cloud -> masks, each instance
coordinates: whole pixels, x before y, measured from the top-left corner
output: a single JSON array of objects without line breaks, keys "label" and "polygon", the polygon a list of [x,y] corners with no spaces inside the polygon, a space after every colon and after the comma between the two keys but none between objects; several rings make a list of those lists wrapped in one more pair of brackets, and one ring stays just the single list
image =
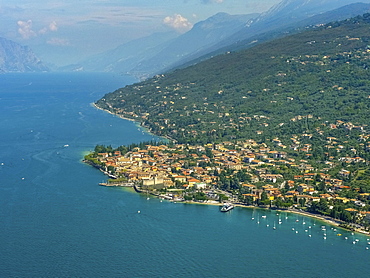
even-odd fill
[{"label": "cloud", "polygon": [[54,21],[50,23],[49,26],[49,30],[54,32],[58,30],[58,27],[56,22]]},{"label": "cloud", "polygon": [[48,27],[45,27],[39,30],[38,33],[40,34],[44,34],[50,31],[52,32],[56,32],[58,29],[57,23],[54,21],[50,23]]},{"label": "cloud", "polygon": [[22,37],[24,39],[29,39],[38,35],[32,30],[32,20],[24,21],[19,20],[17,23],[18,27],[18,32]]},{"label": "cloud", "polygon": [[53,38],[49,40],[48,39],[47,44],[51,45],[60,46],[69,46],[70,44],[69,40],[65,39],[57,38]]},{"label": "cloud", "polygon": [[18,28],[18,32],[22,37],[24,39],[29,39],[33,37],[35,37],[39,34],[41,35],[45,34],[50,31],[52,32],[56,32],[58,29],[57,23],[55,21],[51,22],[48,26],[41,29],[37,32],[35,32],[32,28],[32,24],[33,24],[32,20],[24,21],[20,20],[17,22]]},{"label": "cloud", "polygon": [[168,16],[163,19],[163,23],[178,31],[179,32],[185,32],[191,29],[193,25],[184,17],[179,14],[175,14],[174,16]]}]

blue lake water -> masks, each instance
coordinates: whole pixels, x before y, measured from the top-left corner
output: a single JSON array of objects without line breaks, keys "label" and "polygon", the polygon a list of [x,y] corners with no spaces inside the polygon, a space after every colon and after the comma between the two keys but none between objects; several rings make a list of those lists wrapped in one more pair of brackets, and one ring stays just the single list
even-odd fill
[{"label": "blue lake water", "polygon": [[105,180],[105,175],[93,168],[81,163],[84,154],[99,144],[117,146],[130,143],[157,139],[150,134],[146,134],[132,122],[123,120],[92,107],[91,103],[107,93],[134,81],[126,76],[102,74],[7,74],[0,77],[0,277],[249,277],[368,277],[370,253],[367,237],[337,229],[314,219],[271,211],[237,208],[227,213],[220,213],[218,206],[194,205],[168,202],[140,195],[128,189],[99,187],[98,183]]}]

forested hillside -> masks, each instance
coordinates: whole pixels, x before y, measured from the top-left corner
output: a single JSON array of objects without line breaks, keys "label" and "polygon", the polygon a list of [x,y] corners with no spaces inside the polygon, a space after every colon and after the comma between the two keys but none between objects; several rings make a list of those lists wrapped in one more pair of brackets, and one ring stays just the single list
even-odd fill
[{"label": "forested hillside", "polygon": [[370,76],[369,72],[370,42],[370,13],[348,20],[329,24],[305,32],[266,43],[244,51],[222,55],[188,68],[157,76],[146,81],[125,87],[107,95],[97,102],[96,106],[141,122],[147,126],[157,135],[168,136],[180,142],[193,143],[213,142],[245,138],[262,140],[276,136],[283,138],[294,134],[314,131],[323,126],[340,122],[350,122],[354,126],[361,126],[362,131],[369,123],[368,114],[370,106]]}]

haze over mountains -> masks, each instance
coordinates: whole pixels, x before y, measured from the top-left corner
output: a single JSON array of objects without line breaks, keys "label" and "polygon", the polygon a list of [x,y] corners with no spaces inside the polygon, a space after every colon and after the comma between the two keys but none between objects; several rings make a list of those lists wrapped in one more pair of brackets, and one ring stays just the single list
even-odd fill
[{"label": "haze over mountains", "polygon": [[40,59],[36,57],[36,56],[30,48],[26,46],[23,46],[12,41],[0,37],[0,73],[11,72],[32,72],[49,71],[48,67],[42,63]]},{"label": "haze over mountains", "polygon": [[340,20],[365,13],[370,9],[370,4],[356,3],[352,0],[285,0],[265,13],[261,14],[237,15],[231,15],[224,13],[220,13],[194,25],[192,29],[186,33],[175,37],[175,34],[157,34],[125,44],[115,49],[83,61],[77,65],[65,68],[69,70],[99,71],[118,72],[133,75],[139,77],[146,77],[169,70],[187,63],[198,62],[200,57],[205,58],[225,52],[249,47],[254,43],[281,36],[300,28],[310,25],[324,24],[333,21]]},{"label": "haze over mountains", "polygon": [[[333,21],[341,20],[365,13],[370,10],[370,0],[363,0],[364,3],[358,3],[354,0],[284,0],[266,12],[261,14],[235,15],[224,13],[219,13],[194,25],[191,30],[181,35],[175,32],[157,33],[123,44],[110,50],[56,70],[66,71],[107,72],[113,72],[135,76],[143,79],[175,68],[193,64],[219,54],[251,47],[256,44],[289,34],[298,32],[307,26],[324,24]],[[1,71],[44,71],[45,67],[36,57],[34,63],[30,65],[30,55],[24,65],[18,60],[30,50],[19,48],[11,50],[10,44],[2,43],[2,50],[0,57],[4,61]]]},{"label": "haze over mountains", "polygon": [[[239,138],[250,138],[263,140],[277,136],[290,138],[299,133],[309,133],[317,127],[338,121],[350,122],[354,125],[369,125],[368,114],[370,103],[369,97],[370,41],[369,31],[370,25],[370,13],[353,18],[331,23],[295,34],[257,45],[252,48],[217,56],[195,65],[158,75],[144,81],[121,88],[112,93],[107,94],[96,103],[98,107],[134,120],[141,122],[157,135],[170,137],[182,143],[208,143],[220,140],[227,141]],[[310,125],[299,119],[304,119],[310,115]]]},{"label": "haze over mountains", "polygon": [[[234,32],[243,28],[246,22],[256,17],[258,14],[244,15],[231,15],[224,13],[220,13],[194,25],[192,29],[184,34],[180,35],[176,32],[166,33],[157,33],[147,37],[136,40],[120,46],[115,49],[83,61],[80,65],[74,66],[77,70],[81,69],[85,71],[111,71],[127,73],[138,76],[149,75],[162,70],[181,60],[188,55],[193,55],[207,49],[217,43],[222,39],[227,37]],[[73,66],[66,68],[73,69]]]},{"label": "haze over mountains", "polygon": [[[292,32],[298,32],[304,27],[324,24],[333,21],[337,21],[349,18],[366,13],[369,10],[370,4],[362,3],[354,3],[337,7],[321,13],[321,9],[317,9],[316,13],[307,13],[306,10],[313,10],[305,5],[303,6],[297,5],[299,1],[294,1],[296,5],[292,7],[293,3],[287,3],[292,1],[285,1],[280,5],[274,8],[268,12],[259,16],[253,23],[242,30],[233,34],[225,40],[219,43],[214,49],[222,49],[225,47],[230,50],[235,50],[246,45],[249,41],[248,40],[254,39],[254,40],[266,37],[271,40],[278,34],[278,36]],[[282,5],[284,2],[287,5]]]}]

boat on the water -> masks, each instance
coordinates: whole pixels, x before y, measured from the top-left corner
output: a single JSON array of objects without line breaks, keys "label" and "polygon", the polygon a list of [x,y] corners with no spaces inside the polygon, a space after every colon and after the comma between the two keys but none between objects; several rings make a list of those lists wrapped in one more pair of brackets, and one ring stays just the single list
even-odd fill
[{"label": "boat on the water", "polygon": [[229,203],[225,203],[221,208],[220,210],[221,212],[225,212],[229,211],[235,207],[233,205]]}]

